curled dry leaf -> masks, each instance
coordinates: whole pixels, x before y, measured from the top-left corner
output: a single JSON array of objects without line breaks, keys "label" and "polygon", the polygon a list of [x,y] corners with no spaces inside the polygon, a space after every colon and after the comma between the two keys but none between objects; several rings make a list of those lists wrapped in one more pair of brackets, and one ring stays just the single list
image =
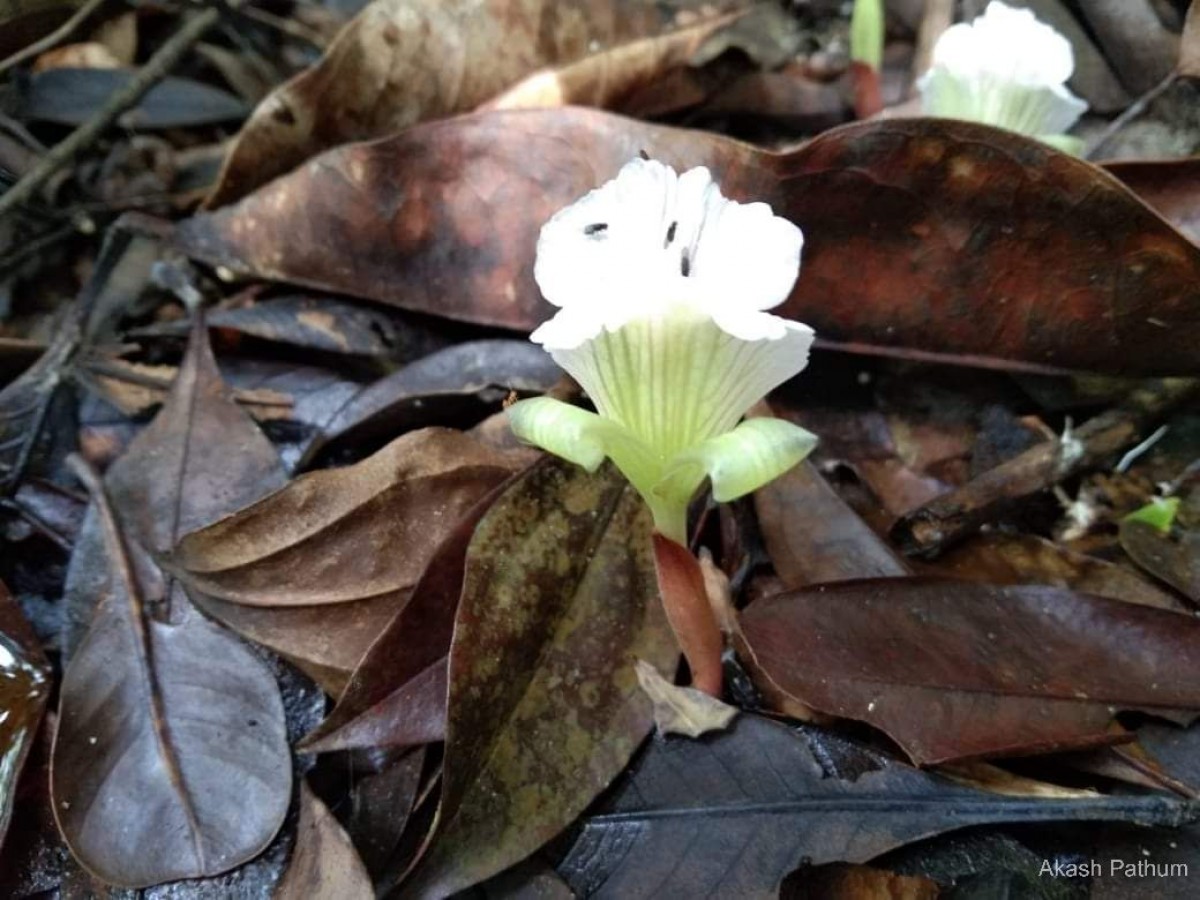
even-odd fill
[{"label": "curled dry leaf", "polygon": [[412,593],[412,599],[393,618],[364,655],[330,716],[301,743],[306,752],[322,752],[360,747],[405,746],[445,738],[447,665],[457,608],[461,594],[468,548],[477,525],[503,490],[503,484],[475,504],[434,551]]},{"label": "curled dry leaf", "polygon": [[778,312],[813,325],[825,340],[996,360],[1023,368],[1065,367],[1132,373],[1196,371],[1200,338],[1200,251],[1113,177],[1095,166],[1018,135],[972,123],[926,119],[863,122],[831,130],[791,153],[772,154],[720,137],[637,122],[593,110],[571,108],[486,113],[418,126],[388,140],[339,148],[227,209],[183,222],[176,237],[187,253],[242,273],[348,293],[450,318],[530,330],[551,313],[531,277],[537,232],[553,213],[606,179],[641,150],[678,168],[709,165],[727,193],[739,200],[763,200],[801,226],[806,237],[804,267],[791,297]]},{"label": "curled dry leaf", "polygon": [[710,39],[746,13],[737,13],[704,21],[665,35],[649,37],[616,46],[555,69],[547,69],[529,76],[482,106],[486,110],[549,108],[574,105],[620,110],[638,90],[652,85],[670,72],[686,68]]},{"label": "curled dry leaf", "polygon": [[823,713],[867,722],[888,733],[918,765],[992,756],[1040,753],[1107,743],[1119,738],[1107,729],[1115,710],[1136,709],[1164,712],[1200,709],[1200,624],[1189,616],[1048,587],[1000,587],[933,579],[906,578],[846,582],[770,596],[751,605],[742,615],[742,630],[752,655],[750,662],[788,695]]},{"label": "curled dry leaf", "polygon": [[296,840],[289,865],[273,896],[275,900],[371,900],[375,893],[370,876],[346,833],[328,808],[313,793],[305,781],[300,786],[300,809]]},{"label": "curled dry leaf", "polygon": [[739,710],[704,692],[694,688],[677,686],[663,677],[655,667],[638,659],[636,670],[639,683],[653,704],[654,720],[660,735],[676,734],[695,738],[707,733],[725,729],[737,714]]},{"label": "curled dry leaf", "polygon": [[724,732],[699,740],[671,738],[651,742],[628,776],[582,822],[580,832],[557,869],[577,896],[647,900],[658,897],[775,897],[781,880],[805,861],[815,865],[838,861],[861,863],[912,840],[967,826],[989,823],[1109,820],[1167,824],[1189,820],[1197,814],[1196,805],[1161,797],[1115,797],[1032,800],[1000,797],[955,785],[815,727],[790,728],[755,715],[742,715]]},{"label": "curled dry leaf", "polygon": [[215,597],[251,606],[305,606],[343,603],[411,590],[435,546],[474,502],[513,471],[503,454],[451,429],[432,428],[406,434],[356,465],[304,474],[281,490],[203,530],[186,535],[177,546],[171,561],[185,576],[189,587]]},{"label": "curled dry leaf", "polygon": [[260,496],[284,481],[273,447],[230,398],[216,370],[203,325],[196,324],[186,359],[164,408],[109,471],[103,488],[93,475],[93,505],[72,557],[65,597],[69,609],[96,608],[85,636],[73,649],[63,678],[51,771],[54,813],[69,848],[83,866],[108,883],[133,887],[219,874],[259,854],[280,827],[290,799],[291,771],[282,704],[275,678],[260,658],[235,637],[193,611],[182,590],[157,567],[153,557],[168,550],[183,530],[196,528]]},{"label": "curled dry leaf", "polygon": [[[374,0],[341,31],[318,64],[277,89],[261,103],[237,138],[208,203],[213,207],[237,199],[331,146],[385,136],[420,122],[471,110],[537,69],[576,60],[599,48],[658,33],[668,24],[663,5],[645,0],[513,0],[505,3],[449,4],[439,0]],[[749,5],[745,0],[719,0],[705,4],[717,10]]]},{"label": "curled dry leaf", "polygon": [[365,652],[408,601],[413,587],[436,547],[479,499],[521,466],[524,457],[495,450],[449,429],[425,429],[405,435],[359,464],[305,474],[265,500],[181,541],[173,560],[201,608],[239,633],[278,652],[308,674],[332,696],[340,695]]},{"label": "curled dry leaf", "polygon": [[470,544],[450,655],[448,716],[441,800],[433,834],[408,886],[411,896],[443,897],[494,875],[528,855],[562,830],[617,776],[653,725],[650,704],[638,685],[634,666],[642,658],[662,671],[673,669],[679,656],[657,596],[650,546],[650,520],[643,503],[610,466],[593,475],[556,460],[546,460],[510,485],[482,519]]}]

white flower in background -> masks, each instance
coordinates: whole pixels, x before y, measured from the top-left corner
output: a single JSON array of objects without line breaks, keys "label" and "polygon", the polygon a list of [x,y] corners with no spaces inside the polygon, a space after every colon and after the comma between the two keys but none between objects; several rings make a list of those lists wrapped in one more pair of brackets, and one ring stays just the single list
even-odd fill
[{"label": "white flower in background", "polygon": [[995,0],[972,22],[953,25],[940,38],[934,48],[932,66],[919,83],[923,108],[927,115],[976,121],[1035,137],[1072,152],[1078,152],[1082,142],[1066,134],[1087,108],[1087,103],[1064,86],[1074,70],[1074,54],[1068,40],[1050,26],[1038,20],[1029,9],[1015,9]]},{"label": "white flower in background", "polygon": [[800,230],[762,203],[740,204],[725,199],[705,167],[679,174],[662,163],[635,158],[614,179],[558,213],[541,229],[534,275],[546,298],[561,309],[531,335],[579,382],[595,404],[598,415],[546,397],[521,401],[508,410],[513,430],[520,438],[592,470],[609,456],[650,505],[659,532],[684,543],[687,505],[707,475],[717,501],[731,500],[753,491],[801,461],[816,443],[814,435],[775,418],[739,421],[750,406],[805,367],[813,335],[811,328],[764,312],[786,299],[797,277],[803,240]]}]

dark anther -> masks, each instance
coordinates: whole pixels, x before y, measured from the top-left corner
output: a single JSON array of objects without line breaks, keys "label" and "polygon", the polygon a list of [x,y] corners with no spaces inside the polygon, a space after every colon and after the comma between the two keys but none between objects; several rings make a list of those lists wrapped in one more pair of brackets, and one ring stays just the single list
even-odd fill
[{"label": "dark anther", "polygon": [[673,221],[668,228],[664,245],[664,248],[670,245],[673,240],[674,240],[677,228],[677,222]]},{"label": "dark anther", "polygon": [[685,277],[689,276],[690,272],[690,262],[686,248],[681,255],[681,274]]},{"label": "dark anther", "polygon": [[648,161],[651,159],[649,155],[644,149],[640,149],[638,154],[641,159]]},{"label": "dark anther", "polygon": [[590,236],[606,231],[608,227],[607,223],[600,222],[591,224],[584,227],[583,232],[585,235]]}]

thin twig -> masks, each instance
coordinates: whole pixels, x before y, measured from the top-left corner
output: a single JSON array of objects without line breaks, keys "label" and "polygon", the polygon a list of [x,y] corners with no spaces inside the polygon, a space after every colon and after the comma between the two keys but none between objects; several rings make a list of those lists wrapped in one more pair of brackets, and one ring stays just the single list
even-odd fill
[{"label": "thin twig", "polygon": [[0,198],[0,219],[33,196],[52,175],[98,138],[122,113],[136,105],[145,94],[167,74],[200,37],[217,22],[221,13],[216,7],[209,7],[192,15],[180,27],[156,52],[126,85],[112,95],[91,119],[50,150],[28,173]]},{"label": "thin twig", "polygon": [[89,0],[57,29],[0,62],[0,75],[21,64],[53,48],[60,42],[70,36],[75,29],[102,6],[107,0]]},{"label": "thin twig", "polygon": [[1089,159],[1095,159],[1113,137],[1141,115],[1151,103],[1164,93],[1175,81],[1176,73],[1172,72],[1158,84],[1137,99],[1105,128],[1090,146],[1085,155]]}]

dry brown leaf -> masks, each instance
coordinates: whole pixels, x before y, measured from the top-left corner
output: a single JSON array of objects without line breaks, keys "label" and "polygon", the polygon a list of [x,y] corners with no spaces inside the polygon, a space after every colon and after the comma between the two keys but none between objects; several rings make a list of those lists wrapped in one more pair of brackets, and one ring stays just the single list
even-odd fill
[{"label": "dry brown leaf", "polygon": [[640,685],[651,701],[655,723],[660,734],[677,734],[695,738],[712,731],[724,730],[737,714],[739,710],[700,690],[675,685],[665,679],[654,666],[639,659],[636,664],[636,673]]},{"label": "dry brown leaf", "polygon": [[419,122],[473,109],[536,69],[574,61],[599,49],[661,32],[671,21],[667,7],[703,6],[712,13],[748,5],[746,0],[707,0],[702,4],[690,1],[665,5],[647,0],[493,0],[485,3],[447,3],[442,0],[375,0],[342,30],[319,63],[277,89],[260,104],[242,130],[207,203],[210,207],[231,202],[325,149],[344,143],[384,136]]}]

